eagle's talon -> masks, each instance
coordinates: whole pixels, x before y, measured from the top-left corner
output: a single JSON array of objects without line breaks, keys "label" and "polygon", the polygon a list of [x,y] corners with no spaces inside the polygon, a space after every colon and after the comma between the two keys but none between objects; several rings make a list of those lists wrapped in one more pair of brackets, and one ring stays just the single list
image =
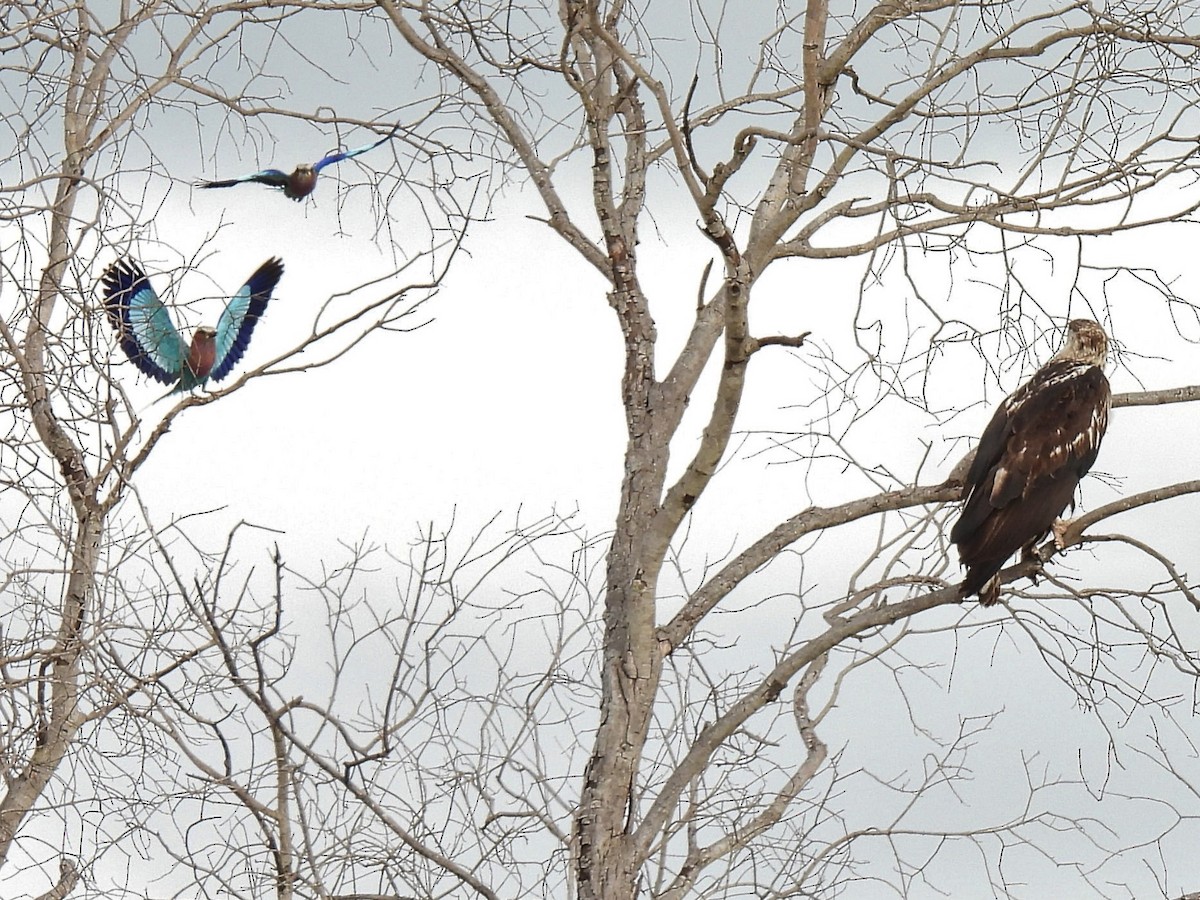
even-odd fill
[{"label": "eagle's talon", "polygon": [[1067,534],[1074,522],[1072,519],[1056,519],[1051,528],[1055,546],[1060,553],[1068,547]]}]

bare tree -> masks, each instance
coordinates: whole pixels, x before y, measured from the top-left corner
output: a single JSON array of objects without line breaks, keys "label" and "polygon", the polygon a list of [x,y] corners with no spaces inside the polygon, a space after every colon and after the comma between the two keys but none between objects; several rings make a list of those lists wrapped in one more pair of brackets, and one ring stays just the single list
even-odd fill
[{"label": "bare tree", "polygon": [[[154,221],[170,188],[173,140],[154,147],[138,131],[164,111],[214,110],[245,125],[264,113],[344,128],[359,127],[389,111],[362,107],[351,120],[288,111],[268,73],[272,39],[299,10],[262,3],[213,4],[186,11],[170,3],[109,4],[8,3],[0,17],[0,80],[4,87],[5,158],[0,161],[0,234],[2,238],[0,337],[4,358],[3,588],[7,613],[0,648],[4,677],[3,793],[0,797],[0,868],[8,878],[44,866],[54,885],[44,896],[66,897],[96,860],[165,800],[133,775],[137,757],[152,758],[164,745],[140,724],[146,691],[175,689],[171,679],[213,643],[200,626],[163,603],[174,585],[166,569],[151,588],[143,567],[161,564],[154,551],[167,536],[138,530],[128,504],[140,471],[180,415],[238,390],[259,376],[321,367],[340,358],[369,334],[415,329],[426,321],[421,305],[435,290],[462,228],[429,204],[424,248],[411,245],[391,269],[366,281],[341,283],[339,293],[312,310],[311,327],[291,346],[215,393],[174,398],[150,427],[124,388],[111,334],[92,298],[100,270],[120,253],[161,253],[196,262],[202,247],[171,247]],[[123,576],[140,585],[143,607],[121,607]],[[229,59],[225,50],[235,44],[260,47],[254,59]],[[149,737],[132,748],[118,736],[125,727]],[[88,796],[98,797],[100,824],[86,821]],[[240,89],[219,83],[238,73]],[[416,170],[406,190],[421,191]]]},{"label": "bare tree", "polygon": [[[838,776],[821,728],[850,672],[867,663],[895,666],[922,613],[959,600],[946,563],[941,505],[958,497],[958,475],[930,484],[864,460],[857,438],[896,400],[945,421],[925,374],[963,347],[1010,354],[1048,326],[1046,311],[1080,307],[1111,323],[1115,313],[1103,285],[1128,271],[1092,253],[1086,240],[1192,216],[1197,206],[1196,11],[1174,3],[1125,8],[1017,2],[969,6],[941,1],[752,9],[716,2],[666,10],[660,5],[568,0],[556,6],[377,2],[397,35],[439,71],[476,114],[475,129],[494,141],[496,157],[537,192],[545,224],[602,277],[624,341],[625,474],[605,565],[599,714],[572,818],[572,879],[581,898],[824,894],[853,876],[854,844],[882,831],[901,841],[905,817],[824,840]],[[752,359],[800,347],[825,402],[785,444],[814,473],[831,456],[862,494],[798,510],[667,601],[671,552],[731,450]],[[665,722],[663,704],[684,659],[697,658],[715,619],[763,567],[845,530],[872,521],[878,544],[851,558],[842,597],[794,595],[787,638],[715,686],[708,702],[683,699]],[[663,356],[639,251],[647,226],[685,208],[711,242],[716,263],[694,271],[700,297],[682,350]],[[805,332],[759,334],[750,325],[751,302],[768,274],[790,264],[797,315],[846,329],[813,349]],[[1146,602],[1160,628],[1181,597],[1195,602],[1185,576],[1147,541],[1117,537],[1166,567],[1166,578],[1121,585],[1113,602],[1123,611]],[[818,262],[859,259],[858,305],[838,319],[823,309]],[[1093,529],[1113,514],[1197,490],[1191,480],[1126,498],[1088,514],[1070,538],[1106,550]],[[1073,275],[1051,295],[1031,283],[1030,259],[1063,254],[1064,238],[1078,243]],[[1139,617],[1135,628],[1148,651],[1195,673],[1192,654]],[[697,440],[685,426],[685,414],[705,371],[720,372]],[[779,756],[777,699],[790,690],[794,737]],[[1191,399],[1197,391],[1189,388],[1119,398],[1118,406]],[[1051,648],[1064,674],[1093,689],[1099,676]],[[1160,283],[1159,302],[1195,323],[1195,307]],[[996,289],[972,310],[959,295],[974,276]],[[1024,626],[1041,638],[1072,630],[1032,614]],[[966,724],[937,768],[947,772],[971,738]],[[1032,813],[1002,826],[1022,842],[1039,817]],[[584,168],[591,179],[587,201],[567,189]],[[1092,592],[1051,579],[1052,591],[1091,600]],[[920,866],[900,857],[898,893]],[[1022,564],[1005,572],[1010,584],[1034,571]]]},{"label": "bare tree", "polygon": [[[1150,312],[1172,323],[1179,340],[1152,350],[1167,357],[1199,336],[1200,314],[1172,276],[1124,263],[1142,230],[1191,219],[1197,206],[1196,13],[1186,5],[880,3],[767,10],[730,4],[297,3],[141,4],[115,11],[82,0],[65,6],[10,3],[0,19],[0,68],[13,151],[0,163],[5,425],[3,700],[0,874],[34,877],[45,896],[389,897],[904,896],[948,888],[940,867],[962,867],[985,894],[1019,895],[1044,857],[1107,897],[1105,864],[1131,846],[1164,861],[1195,811],[1200,775],[1183,757],[1190,710],[1173,702],[1200,671],[1188,634],[1197,601],[1186,555],[1155,524],[1169,502],[1198,492],[1196,480],[1147,481],[1087,507],[1032,588],[1033,562],[1011,566],[999,613],[960,605],[945,536],[973,426],[956,418],[984,389],[1009,388],[1045,353],[1067,312],[1100,318],[1120,342]],[[599,278],[622,339],[623,476],[613,523],[597,535],[574,515],[513,513],[475,529],[429,526],[404,549],[357,543],[319,562],[286,559],[269,533],[243,523],[214,549],[184,509],[161,521],[139,500],[145,462],[170,452],[170,426],[254,378],[334,363],[369,334],[413,328],[467,228],[481,173],[537,197],[537,220]],[[369,185],[376,243],[400,247],[385,284],[357,277],[316,310],[306,335],[220,392],[181,399],[151,428],[129,398],[91,298],[98,269],[115,254],[153,249],[186,268],[208,263],[203,248],[174,246],[155,216],[184,179],[172,172],[179,129],[195,127],[201,165],[221,146],[252,147],[260,168],[290,124],[383,131],[401,119],[407,170]],[[967,802],[980,744],[1004,727],[999,709],[970,702],[962,715],[944,697],[986,674],[957,658],[982,640],[997,671],[1013,653],[1039,659],[1041,675],[1094,714],[1109,769],[1135,755],[1158,775],[1129,802],[1171,794],[1169,822],[1135,837],[1063,796],[1114,798],[1108,781],[1050,771],[1035,745],[1023,752],[1004,805]],[[1200,387],[1170,383],[1118,396],[1113,442],[1130,407],[1192,402]],[[371,109],[352,96],[333,114],[323,91],[359,65],[375,66]],[[786,462],[787,491],[739,455]],[[1167,897],[1189,889],[1165,863],[1151,873]],[[914,731],[912,745],[878,740],[891,718]],[[320,195],[351,214],[358,183]],[[1131,347],[1121,373],[1158,372]],[[1135,527],[1103,534],[1115,515]]]}]

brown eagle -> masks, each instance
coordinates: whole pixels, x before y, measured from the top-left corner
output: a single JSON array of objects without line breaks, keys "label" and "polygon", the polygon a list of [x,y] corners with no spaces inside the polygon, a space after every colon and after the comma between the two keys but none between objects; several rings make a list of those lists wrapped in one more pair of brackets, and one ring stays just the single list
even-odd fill
[{"label": "brown eagle", "polygon": [[1002,402],[983,433],[963,488],[964,508],[950,535],[968,572],[960,590],[963,598],[977,593],[983,606],[997,603],[1000,587],[997,574],[1012,555],[1022,549],[1028,554],[1053,526],[1058,515],[1072,502],[1077,485],[1095,461],[1107,424],[1111,398],[1110,386],[1104,374],[1108,340],[1102,328],[1094,320],[1078,319],[1068,322],[1065,346],[1025,384]]}]

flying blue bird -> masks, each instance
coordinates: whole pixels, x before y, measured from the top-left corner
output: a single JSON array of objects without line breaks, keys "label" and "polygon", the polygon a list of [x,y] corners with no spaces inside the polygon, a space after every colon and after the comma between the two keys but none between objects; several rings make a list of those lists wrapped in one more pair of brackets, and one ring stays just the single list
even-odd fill
[{"label": "flying blue bird", "polygon": [[285,196],[295,201],[299,201],[311,194],[316,187],[317,177],[321,170],[327,166],[361,155],[377,147],[391,139],[401,126],[398,122],[388,134],[372,143],[356,149],[330,153],[314,164],[301,164],[289,175],[282,171],[274,168],[263,170],[250,175],[228,180],[201,182],[198,186],[205,189],[230,187],[243,183],[254,182],[283,190]]},{"label": "flying blue bird", "polygon": [[108,267],[102,277],[105,309],[123,351],[143,373],[165,384],[176,384],[173,393],[190,391],[205,384],[209,378],[218,381],[224,378],[245,353],[255,325],[263,314],[273,291],[283,272],[282,260],[273,257],[259,267],[227,304],[215,328],[196,327],[189,347],[176,328],[168,311],[156,294],[138,263],[129,259],[119,259]]}]

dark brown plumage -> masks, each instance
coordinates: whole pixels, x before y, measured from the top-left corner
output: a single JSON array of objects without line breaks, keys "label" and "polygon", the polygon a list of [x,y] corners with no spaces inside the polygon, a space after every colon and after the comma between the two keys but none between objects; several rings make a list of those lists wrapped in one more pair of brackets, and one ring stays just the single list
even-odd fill
[{"label": "dark brown plumage", "polygon": [[1107,425],[1111,394],[1103,369],[1107,355],[1107,336],[1096,322],[1081,319],[1069,321],[1066,345],[1023,386],[1002,402],[984,432],[963,488],[964,507],[950,535],[968,572],[961,587],[962,597],[978,594],[983,605],[993,605],[999,598],[999,583],[995,577],[1014,552],[1032,549],[1051,529],[1056,519],[1072,501],[1079,482],[1094,463]]}]

